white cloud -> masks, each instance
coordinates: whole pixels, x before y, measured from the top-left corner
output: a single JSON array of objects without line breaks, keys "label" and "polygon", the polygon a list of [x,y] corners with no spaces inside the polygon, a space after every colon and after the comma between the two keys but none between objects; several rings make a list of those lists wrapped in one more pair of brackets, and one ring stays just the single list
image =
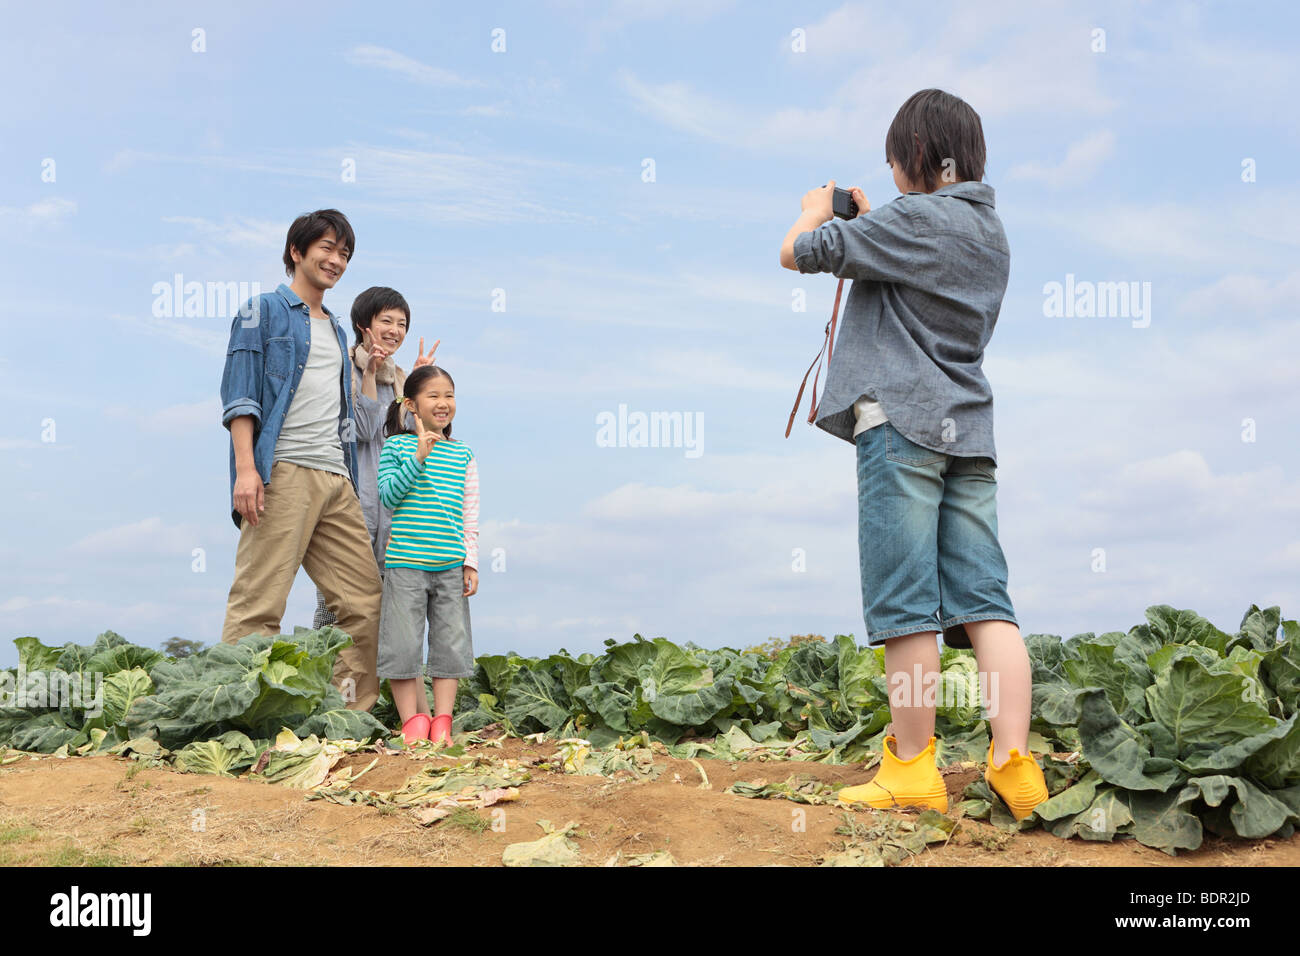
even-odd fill
[{"label": "white cloud", "polygon": [[[151,315],[138,316],[110,313],[111,318],[135,330],[137,334],[152,342],[151,349],[159,338],[169,339],[202,351],[209,355],[225,358],[229,337],[228,328],[221,331],[196,327],[187,323],[196,320],[159,318]],[[217,324],[229,324],[220,319]]]},{"label": "white cloud", "polygon": [[868,4],[847,3],[807,27],[807,53],[792,52],[788,36],[781,36],[781,51],[791,68],[835,70],[843,77],[827,97],[827,105],[781,106],[765,111],[711,95],[681,81],[657,83],[643,80],[627,69],[619,71],[616,78],[633,104],[662,124],[711,141],[752,149],[804,151],[812,131],[833,130],[836,143],[883,143],[883,135],[899,106],[918,89],[937,87],[965,99],[986,120],[1023,114],[1109,113],[1119,104],[1102,91],[1100,62],[1088,51],[1090,20],[1075,11],[1025,1],[945,12],[910,41],[911,28]]},{"label": "white cloud", "polygon": [[83,556],[125,556],[168,557],[189,562],[194,548],[203,546],[203,535],[197,526],[192,524],[166,525],[160,517],[155,516],[137,522],[92,532],[67,547],[70,553]]},{"label": "white cloud", "polygon": [[574,20],[585,33],[588,53],[604,49],[604,41],[634,26],[652,21],[669,20],[677,28],[677,24],[691,24],[710,19],[736,6],[736,0],[606,0],[593,4],[568,0],[553,0],[550,6],[577,14]]},{"label": "white cloud", "polygon": [[1079,499],[1081,507],[1096,513],[1088,526],[1111,537],[1131,537],[1158,534],[1184,538],[1190,534],[1204,535],[1215,529],[1233,529],[1248,513],[1257,521],[1265,515],[1270,527],[1300,527],[1300,482],[1287,483],[1280,465],[1231,473],[1215,473],[1200,451],[1181,449],[1170,453],[1126,462],[1103,482],[1084,490]]},{"label": "white cloud", "polygon": [[79,207],[75,201],[60,197],[51,197],[34,202],[22,207],[8,207],[0,206],[0,222],[11,228],[15,227],[46,228],[60,225],[77,213]]},{"label": "white cloud", "polygon": [[221,423],[222,403],[214,397],[197,402],[172,405],[161,408],[139,408],[117,404],[105,406],[103,410],[107,417],[118,420],[127,420],[139,429],[179,435]]},{"label": "white cloud", "polygon": [[1089,203],[1072,209],[1041,210],[1044,224],[1052,223],[1100,248],[1117,256],[1132,259],[1134,270],[1149,270],[1155,262],[1169,259],[1207,266],[1222,262],[1222,254],[1227,243],[1222,215],[1211,213],[1198,204],[1169,201],[1142,203],[1118,203],[1113,201],[1100,204]]},{"label": "white cloud", "polygon": [[[1130,275],[1107,278],[1150,279],[1153,269],[1200,270],[1201,275],[1292,270],[1300,234],[1292,225],[1300,216],[1300,193],[1286,185],[1262,192],[1242,184],[1242,194],[1226,205],[1201,200],[1099,201],[1087,192],[1047,206],[1030,196],[1008,196],[999,209],[1054,238],[1069,257],[1076,259],[1094,248],[1129,263]],[[1083,242],[1069,242],[1069,235]]]},{"label": "white cloud", "polygon": [[435,66],[431,66],[391,49],[374,45],[359,45],[346,52],[344,56],[345,60],[355,66],[374,68],[390,72],[421,85],[436,87],[464,88],[482,86],[479,81],[463,77],[451,71]]},{"label": "white cloud", "polygon": [[1112,130],[1102,130],[1068,146],[1063,160],[1054,165],[1031,162],[1015,165],[1007,173],[1007,179],[1036,180],[1056,188],[1078,185],[1092,177],[1102,163],[1114,154],[1115,136]]},{"label": "white cloud", "polygon": [[[504,222],[542,222],[556,226],[568,223],[593,223],[592,217],[567,200],[566,189],[587,189],[592,178],[604,174],[598,169],[582,164],[538,158],[534,155],[499,155],[375,147],[354,145],[335,147],[336,152],[356,159],[358,182],[365,194],[348,208],[378,213],[398,219],[437,223],[440,228],[453,223],[500,224]],[[546,190],[538,185],[545,179]]]},{"label": "white cloud", "polygon": [[[33,635],[47,645],[58,646],[70,641],[80,644],[92,644],[96,635],[111,629],[132,642],[148,646],[157,646],[168,637],[174,635],[197,636],[193,630],[196,620],[207,617],[212,628],[219,636],[221,607],[213,615],[199,612],[178,602],[136,601],[128,603],[108,599],[77,597],[46,593],[42,595],[17,595],[0,601],[0,614],[5,615],[6,637]],[[10,642],[0,647],[0,666],[11,666],[17,662],[16,648]],[[79,582],[75,588],[66,588],[70,592],[83,590],[85,583]]]},{"label": "white cloud", "polygon": [[[1237,325],[1243,317],[1254,318],[1278,316],[1288,318],[1287,329],[1294,329],[1293,319],[1300,310],[1300,271],[1293,271],[1277,279],[1251,274],[1236,273],[1224,276],[1207,285],[1190,291],[1176,304],[1180,314],[1220,319],[1231,315]],[[1300,346],[1300,336],[1292,341]]]},{"label": "white cloud", "polygon": [[164,216],[160,221],[170,224],[189,226],[196,236],[224,246],[236,247],[240,250],[254,249],[279,251],[283,249],[287,227],[283,222],[264,220],[247,217],[228,217],[220,223],[201,217],[185,216]]}]

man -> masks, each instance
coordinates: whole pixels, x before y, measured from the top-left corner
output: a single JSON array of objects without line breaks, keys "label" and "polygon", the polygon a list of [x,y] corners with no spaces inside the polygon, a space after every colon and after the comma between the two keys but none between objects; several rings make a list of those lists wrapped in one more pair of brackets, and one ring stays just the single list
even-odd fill
[{"label": "man", "polygon": [[377,699],[376,657],[382,585],[357,493],[357,453],[353,415],[352,377],[344,330],[323,303],[324,291],[333,287],[346,269],[355,246],[353,229],[341,212],[329,208],[298,217],[288,231],[283,259],[291,284],[252,299],[234,319],[222,381],[223,421],[231,436],[232,520],[241,531],[222,639],[232,644],[253,633],[278,634],[289,593],[301,565],[324,595],[338,625],[355,643],[339,654],[333,678],[351,709],[369,710]]}]

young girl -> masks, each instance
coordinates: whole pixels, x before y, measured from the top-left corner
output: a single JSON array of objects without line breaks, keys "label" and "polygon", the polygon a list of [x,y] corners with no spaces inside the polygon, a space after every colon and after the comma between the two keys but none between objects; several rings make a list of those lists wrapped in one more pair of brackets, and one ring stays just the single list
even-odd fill
[{"label": "young girl", "polygon": [[[379,497],[385,507],[393,508],[391,537],[387,546],[379,637],[378,677],[388,679],[407,743],[423,738],[448,744],[458,678],[473,676],[474,668],[468,597],[477,592],[478,480],[476,461],[468,444],[450,437],[456,409],[454,383],[446,371],[432,364],[415,369],[404,383],[403,396],[390,405],[378,468]],[[428,625],[427,673],[433,678],[434,714],[430,712],[424,688],[422,662],[426,617]],[[401,421],[405,410],[414,415],[414,432]]]},{"label": "young girl", "polygon": [[[354,412],[359,500],[381,577],[385,566],[385,549],[391,526],[391,511],[379,503],[377,485],[377,464],[385,436],[383,432],[387,409],[403,388],[406,374],[396,363],[393,356],[400,349],[409,328],[410,308],[400,292],[388,287],[370,287],[361,292],[351,305],[351,317],[357,343],[352,351]],[[314,630],[337,622],[334,614],[327,609],[324,594],[317,588],[318,601],[313,620]],[[414,368],[434,364],[437,341],[427,355],[423,351],[424,341],[421,337]]]},{"label": "young girl", "polygon": [[935,698],[939,666],[938,631],[951,647],[974,647],[992,733],[985,778],[1019,820],[1047,797],[1043,773],[1027,747],[1031,697],[1031,667],[1007,592],[1007,567],[997,536],[993,396],[980,367],[1009,278],[1009,250],[990,186],[984,184],[985,144],[979,117],[965,102],[938,89],[918,91],[900,108],[885,138],[885,156],[902,196],[873,212],[860,188],[850,190],[860,212],[852,221],[832,218],[833,181],[804,195],[801,215],[784,240],[781,264],[802,273],[828,272],[852,282],[816,425],[856,446],[861,586],[869,646],[885,645],[893,733],[885,738],[880,769],[872,781],[840,791],[840,799],[882,808],[917,804],[947,812],[947,793],[935,762]]}]

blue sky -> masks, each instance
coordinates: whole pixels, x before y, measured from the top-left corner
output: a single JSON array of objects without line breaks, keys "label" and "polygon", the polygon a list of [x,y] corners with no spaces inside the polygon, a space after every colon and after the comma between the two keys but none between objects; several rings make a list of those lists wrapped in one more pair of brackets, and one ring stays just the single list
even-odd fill
[{"label": "blue sky", "polygon": [[[921,20],[894,4],[671,2],[408,5],[135,5],[121,9],[12,7],[0,45],[6,104],[0,115],[0,261],[7,346],[0,356],[5,526],[0,604],[0,666],[15,662],[12,637],[84,642],[110,628],[141,644],[219,639],[236,547],[218,390],[230,316],[156,317],[153,287],[163,281],[280,283],[284,231],[300,212],[338,206],[358,233],[353,264],[325,302],[339,314],[368,285],[396,286],[413,305],[412,333],[397,360],[409,370],[421,334],[458,381],[457,433],[474,447],[482,475],[482,581],[471,603],[476,653],[586,651],[633,635],[745,647],[778,635],[863,633],[852,446],[802,423],[781,437],[799,380],[820,344],[836,280],[781,270],[777,252],[805,191],[830,179],[862,187],[875,207],[898,196],[882,152],[888,121],[911,92],[935,86],[965,98],[981,116],[988,147],[987,175],[1012,248],[1010,284],[984,366],[995,395],[1001,538],[1023,633],[1127,630],[1153,603],[1193,609],[1232,631],[1251,602],[1300,613],[1300,399],[1295,388],[1300,200],[1290,161],[1297,147],[1293,5],[972,3]],[[1074,281],[1150,283],[1150,319],[1044,316],[1045,284]],[[598,446],[597,415],[627,409],[684,413],[704,423],[700,450]],[[310,624],[315,588],[300,572],[281,629]]]}]

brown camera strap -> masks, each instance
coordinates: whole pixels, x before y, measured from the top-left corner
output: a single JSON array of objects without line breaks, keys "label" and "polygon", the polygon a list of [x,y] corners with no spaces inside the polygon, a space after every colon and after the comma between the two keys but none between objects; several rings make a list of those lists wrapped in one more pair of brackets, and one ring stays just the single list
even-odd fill
[{"label": "brown camera strap", "polygon": [[826,326],[824,342],[818,354],[803,377],[785,432],[785,438],[789,437],[807,382],[807,377],[816,366],[817,372],[814,378],[808,422],[814,423],[818,405],[817,391],[822,355],[826,355],[829,380],[829,368],[836,331],[838,311],[844,282],[842,277],[838,283],[832,315]]}]

